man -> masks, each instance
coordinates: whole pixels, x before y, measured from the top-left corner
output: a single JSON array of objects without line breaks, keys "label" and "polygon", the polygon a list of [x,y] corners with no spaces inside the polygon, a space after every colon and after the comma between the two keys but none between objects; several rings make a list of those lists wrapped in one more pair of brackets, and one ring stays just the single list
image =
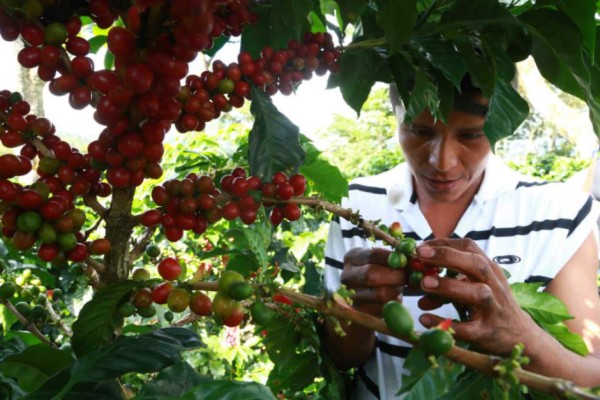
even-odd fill
[{"label": "man", "polygon": [[[383,174],[353,181],[343,206],[359,211],[363,219],[378,220],[388,225],[399,220],[406,236],[421,242],[416,254],[428,262],[449,267],[465,275],[466,281],[446,278],[424,277],[419,291],[408,291],[404,288],[407,276],[404,270],[392,270],[386,264],[390,249],[366,239],[362,231],[344,220],[332,222],[326,253],[325,283],[329,290],[336,290],[341,283],[354,290],[353,300],[355,309],[380,316],[383,305],[389,300],[399,298],[413,313],[418,331],[434,326],[446,317],[459,318],[451,305],[439,306],[422,295],[429,292],[466,305],[469,311],[469,321],[452,323],[456,339],[468,341],[480,350],[500,355],[507,355],[516,343],[522,342],[531,361],[527,369],[544,375],[564,378],[583,386],[600,385],[600,338],[597,333],[600,322],[600,303],[596,289],[596,275],[598,262],[595,226],[598,210],[591,198],[583,193],[566,192],[561,185],[533,183],[511,170],[491,155],[490,144],[483,132],[487,101],[466,78],[461,91],[456,97],[455,109],[449,116],[447,124],[436,121],[427,110],[410,122],[400,124],[399,137],[407,162]],[[347,335],[339,337],[330,324],[326,326],[325,341],[329,352],[341,368],[357,367],[358,382],[354,397],[360,399],[392,399],[401,385],[404,360],[410,348],[407,343],[354,325],[344,325]],[[545,290],[562,300],[575,318],[566,323],[571,330],[584,336],[592,356],[582,357],[567,350],[535,324],[531,318],[519,308],[510,291],[509,282],[544,282]],[[402,121],[402,111],[396,95],[392,95],[398,119]],[[500,267],[507,270],[511,276],[507,282]]]}]

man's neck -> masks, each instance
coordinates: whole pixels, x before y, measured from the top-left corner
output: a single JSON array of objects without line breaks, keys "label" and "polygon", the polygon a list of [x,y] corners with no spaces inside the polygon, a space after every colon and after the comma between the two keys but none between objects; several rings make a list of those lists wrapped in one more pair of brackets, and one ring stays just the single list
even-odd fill
[{"label": "man's neck", "polygon": [[435,238],[443,238],[450,237],[455,230],[460,220],[471,203],[482,182],[466,192],[461,196],[452,202],[438,202],[429,198],[417,187],[415,188],[417,192],[419,207],[430,227]]}]

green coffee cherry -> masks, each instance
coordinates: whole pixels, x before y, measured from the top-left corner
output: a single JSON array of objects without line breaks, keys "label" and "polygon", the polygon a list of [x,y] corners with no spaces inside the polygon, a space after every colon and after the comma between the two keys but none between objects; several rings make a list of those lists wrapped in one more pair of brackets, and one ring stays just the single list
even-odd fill
[{"label": "green coffee cherry", "polygon": [[429,330],[422,333],[419,338],[419,347],[428,354],[431,354],[436,356],[440,356],[448,352],[454,344],[454,340],[452,336],[448,331],[436,328]]},{"label": "green coffee cherry", "polygon": [[400,335],[407,336],[413,334],[414,324],[413,319],[408,309],[400,302],[393,300],[386,303],[383,308],[383,318],[388,328],[394,333]]},{"label": "green coffee cherry", "polygon": [[393,251],[389,254],[388,259],[388,266],[393,269],[401,268],[405,268],[408,262],[407,257],[402,253],[395,251]]}]

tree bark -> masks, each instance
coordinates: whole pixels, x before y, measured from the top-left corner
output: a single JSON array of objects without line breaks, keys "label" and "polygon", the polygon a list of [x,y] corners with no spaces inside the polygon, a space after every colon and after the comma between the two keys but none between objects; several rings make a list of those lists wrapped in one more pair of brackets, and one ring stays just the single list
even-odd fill
[{"label": "tree bark", "polygon": [[110,252],[106,255],[104,263],[107,267],[105,271],[101,272],[100,276],[102,284],[112,283],[121,280],[126,279],[129,273],[130,267],[129,257],[130,243],[135,222],[131,214],[132,204],[135,192],[135,188],[114,189],[110,208],[107,211],[105,219],[106,223],[106,238],[110,239],[111,247]]}]

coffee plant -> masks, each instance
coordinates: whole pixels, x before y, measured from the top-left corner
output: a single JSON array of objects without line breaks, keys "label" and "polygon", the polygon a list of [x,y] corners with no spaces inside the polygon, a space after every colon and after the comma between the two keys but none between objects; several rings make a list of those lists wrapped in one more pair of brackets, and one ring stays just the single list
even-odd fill
[{"label": "coffee plant", "polygon": [[[415,242],[404,237],[400,225],[380,226],[336,205],[347,192],[347,184],[338,172],[273,104],[271,96],[293,94],[299,85],[315,76],[327,76],[329,88],[340,90],[345,101],[359,113],[375,82],[395,83],[409,120],[427,108],[443,121],[452,107],[453,93],[467,72],[491,103],[484,131],[492,144],[513,132],[528,114],[528,105],[513,88],[514,64],[531,55],[545,78],[560,89],[586,101],[596,133],[600,128],[595,2],[467,0],[319,0],[0,0],[0,37],[24,45],[17,55],[21,68],[33,70],[55,96],[66,96],[73,110],[92,108],[94,120],[103,127],[83,149],[63,140],[51,120],[31,112],[30,103],[17,92],[0,90],[0,206],[2,234],[0,289],[1,315],[0,394],[5,399],[223,399],[346,398],[346,374],[338,371],[324,351],[318,333],[324,319],[346,320],[402,338],[416,345],[405,365],[412,373],[402,390],[414,398],[480,394],[540,398],[546,393],[593,398],[592,392],[522,371],[522,348],[500,363],[455,344],[448,322],[426,332],[414,332],[411,318],[399,302],[387,305],[384,320],[354,311],[347,304],[347,292],[321,293],[318,262],[323,256],[323,235],[309,241],[306,232],[320,232],[331,214],[348,219],[391,248],[390,267],[410,270],[410,286],[441,269],[415,258]],[[533,285],[519,284],[512,287],[521,305],[571,350],[586,354],[586,345],[561,322],[568,317],[559,303],[539,312],[546,296]],[[248,130],[229,116],[231,110],[249,106],[254,122]],[[220,48],[241,43],[236,62],[225,63],[217,58]],[[189,69],[198,56],[212,59],[208,69],[199,72]],[[210,125],[222,123],[218,136],[208,133]],[[104,65],[94,65],[93,54],[104,54]],[[219,341],[227,343],[232,352],[216,350]],[[233,152],[224,150],[227,144],[235,143]]]}]

